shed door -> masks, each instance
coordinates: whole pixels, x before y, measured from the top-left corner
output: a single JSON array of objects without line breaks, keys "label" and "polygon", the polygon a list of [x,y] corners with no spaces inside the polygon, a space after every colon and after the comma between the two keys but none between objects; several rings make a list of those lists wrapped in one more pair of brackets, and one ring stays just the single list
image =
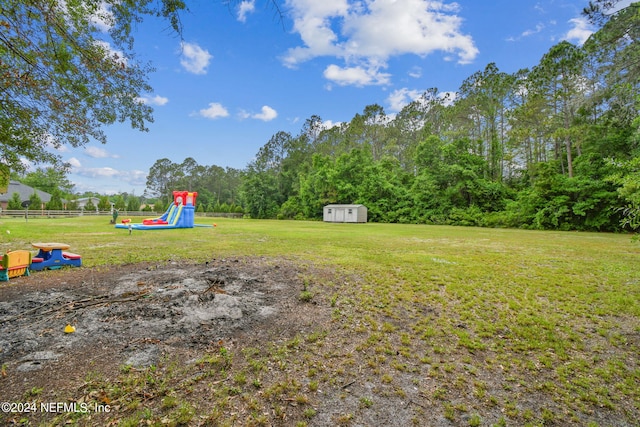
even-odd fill
[{"label": "shed door", "polygon": [[344,222],[345,218],[345,210],[340,208],[341,209],[336,208],[338,209],[335,209],[335,218],[336,222]]}]

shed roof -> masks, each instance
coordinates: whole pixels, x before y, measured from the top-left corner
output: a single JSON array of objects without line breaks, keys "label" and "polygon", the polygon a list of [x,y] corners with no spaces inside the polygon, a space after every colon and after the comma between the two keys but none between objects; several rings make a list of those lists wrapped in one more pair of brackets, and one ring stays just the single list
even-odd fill
[{"label": "shed roof", "polygon": [[51,194],[45,192],[34,188],[16,181],[11,180],[6,193],[0,195],[0,202],[8,202],[12,197],[14,193],[18,193],[21,201],[29,200],[31,196],[34,192],[38,195],[42,202],[47,203],[51,200]]},{"label": "shed roof", "polygon": [[325,205],[325,207],[332,208],[342,207],[343,208],[352,208],[365,207],[364,205],[360,204],[328,204],[330,205]]}]

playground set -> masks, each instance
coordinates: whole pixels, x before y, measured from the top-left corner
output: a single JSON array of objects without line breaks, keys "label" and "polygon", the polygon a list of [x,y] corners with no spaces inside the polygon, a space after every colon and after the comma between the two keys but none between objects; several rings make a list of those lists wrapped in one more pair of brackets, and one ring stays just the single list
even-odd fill
[{"label": "playground set", "polygon": [[3,255],[1,264],[0,265],[0,281],[7,281],[11,278],[24,275],[29,277],[29,268],[32,258],[31,252],[24,250],[16,250]]},{"label": "playground set", "polygon": [[82,266],[82,255],[66,252],[71,246],[61,243],[32,243],[33,247],[39,249],[35,257],[29,250],[20,250],[10,251],[3,255],[0,265],[0,281],[7,281],[11,278],[22,276],[30,276],[30,271],[38,271],[46,269],[59,269],[65,266],[78,267]]},{"label": "playground set", "polygon": [[[82,266],[82,256],[66,251],[71,247],[63,243],[51,242],[53,243],[32,243],[33,247],[39,250],[35,257],[30,251],[24,250],[10,251],[3,256],[0,265],[0,281],[7,281],[11,278],[21,276],[29,276],[31,271],[38,271],[46,269],[58,269],[64,266],[78,267]],[[132,224],[130,219],[122,220],[122,224],[115,224],[116,228],[143,230],[206,227],[210,226],[194,224],[195,207],[197,192],[181,191],[173,191],[174,200],[164,214],[157,218],[144,219],[141,224]]]},{"label": "playground set", "polygon": [[39,250],[36,256],[32,258],[30,270],[35,271],[39,271],[47,268],[52,269],[57,269],[65,266],[80,267],[82,264],[82,260],[80,255],[68,252],[66,252],[70,247],[69,245],[62,243],[34,243],[31,245]]},{"label": "playground set", "polygon": [[196,198],[198,193],[185,191],[173,191],[173,202],[161,217],[144,219],[142,223],[131,223],[131,219],[126,219],[122,220],[122,224],[116,224],[115,227],[132,230],[152,230],[165,229],[188,228],[192,228],[196,226],[203,226],[194,224]]}]

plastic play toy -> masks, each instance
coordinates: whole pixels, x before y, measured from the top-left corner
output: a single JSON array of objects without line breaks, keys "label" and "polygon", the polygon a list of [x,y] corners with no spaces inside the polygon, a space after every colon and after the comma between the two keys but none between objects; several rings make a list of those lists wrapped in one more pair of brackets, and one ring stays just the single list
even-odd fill
[{"label": "plastic play toy", "polygon": [[26,250],[17,250],[15,251],[11,251],[7,253],[2,257],[2,261],[0,265],[0,281],[7,281],[11,278],[21,276],[23,275],[28,276],[30,275],[29,268],[31,261],[31,253]]},{"label": "plastic play toy", "polygon": [[173,191],[174,201],[163,215],[157,218],[150,218],[143,220],[142,224],[134,224],[127,220],[123,220],[121,224],[116,224],[116,228],[140,230],[165,229],[182,228],[194,228],[194,217],[197,192],[179,191]]},{"label": "plastic play toy", "polygon": [[63,243],[32,243],[32,247],[39,249],[39,251],[35,257],[31,258],[31,265],[30,270],[35,271],[44,270],[45,268],[54,269],[58,269],[64,266],[80,267],[82,264],[82,259],[81,255],[68,252],[64,252],[71,247]]}]

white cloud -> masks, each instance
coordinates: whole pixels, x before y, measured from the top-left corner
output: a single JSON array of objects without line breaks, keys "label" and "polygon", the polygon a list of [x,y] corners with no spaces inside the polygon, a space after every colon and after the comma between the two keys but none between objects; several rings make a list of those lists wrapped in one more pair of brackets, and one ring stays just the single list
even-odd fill
[{"label": "white cloud", "polygon": [[20,163],[22,164],[26,171],[33,171],[35,168],[35,163],[23,157],[20,157]]},{"label": "white cloud", "polygon": [[222,117],[229,117],[229,112],[223,105],[219,103],[210,103],[208,108],[199,110],[199,115],[206,118],[212,119],[216,119]]},{"label": "white cloud", "polygon": [[237,17],[238,21],[242,22],[246,22],[246,18],[249,13],[253,13],[255,10],[255,0],[244,0],[246,1],[241,1],[239,6],[238,7],[238,13]]},{"label": "white cloud", "polygon": [[527,37],[541,32],[545,27],[546,26],[542,23],[538,23],[537,25],[536,23],[535,29],[532,29],[526,30],[520,35],[523,37]]},{"label": "white cloud", "polygon": [[[108,166],[98,167],[83,167],[82,163],[75,156],[65,162],[71,166],[69,179],[73,184],[77,192],[91,191],[103,194],[114,194],[137,189],[142,192],[146,185],[147,172],[135,169],[131,170],[123,170]],[[101,156],[104,157],[117,157],[115,156]]]},{"label": "white cloud", "polygon": [[[140,170],[121,170],[110,167],[103,167],[91,168],[75,167],[72,172],[75,175],[86,178],[99,180],[99,185],[104,185],[106,179],[115,179],[118,181],[125,182],[129,185],[138,186],[142,186],[146,185],[146,181],[147,173]],[[83,185],[89,188],[95,188],[95,186],[90,186],[86,181]],[[77,186],[81,184],[73,182]]]},{"label": "white cloud", "polygon": [[403,88],[394,91],[387,97],[387,102],[391,111],[400,111],[405,106],[411,102],[417,99],[421,96],[422,92],[418,90],[411,90],[407,88]]},{"label": "white cloud", "polygon": [[441,100],[443,105],[446,106],[452,106],[458,97],[458,93],[454,91],[444,91],[446,92],[441,92],[437,95]]},{"label": "white cloud", "polygon": [[125,66],[127,65],[128,61],[123,52],[113,48],[109,42],[101,40],[95,40],[94,42],[103,52],[106,57],[110,57],[117,63],[119,63]]},{"label": "white cloud", "polygon": [[121,174],[120,171],[110,167],[102,167],[100,168],[81,168],[74,171],[74,173],[82,176],[96,178],[107,178],[117,176]]},{"label": "white cloud", "polygon": [[[420,101],[423,105],[427,105],[427,98],[434,99],[429,93],[429,91],[424,91],[413,89],[403,88],[394,91],[388,96],[387,101],[390,111],[401,111],[405,106],[414,101]],[[446,91],[437,93],[436,97],[439,102],[446,106],[452,105],[455,100],[457,95],[456,92]]]},{"label": "white cloud", "polygon": [[352,85],[360,87],[371,85],[384,85],[389,83],[390,79],[390,74],[386,73],[381,73],[376,67],[364,68],[361,66],[343,68],[334,64],[330,64],[325,70],[323,74],[325,78],[341,86]]},{"label": "white cloud", "polygon": [[238,115],[242,119],[250,119],[248,118],[254,119],[261,120],[266,122],[275,119],[278,115],[277,111],[271,107],[266,105],[261,108],[261,113],[251,113],[245,110],[241,110]]},{"label": "white cloud", "polygon": [[576,42],[581,45],[588,39],[593,32],[593,28],[585,17],[578,17],[568,20],[572,27],[567,33],[564,37],[566,40]]},{"label": "white cloud", "polygon": [[69,145],[62,144],[54,138],[54,136],[48,133],[46,133],[40,136],[40,142],[44,143],[46,147],[50,149],[61,153],[65,153],[70,151]]},{"label": "white cloud", "polygon": [[636,0],[621,0],[616,4],[614,4],[610,10],[607,12],[610,14],[616,13],[622,9],[627,7]]},{"label": "white cloud", "polygon": [[107,150],[97,147],[91,146],[89,146],[84,149],[85,153],[88,157],[97,158],[119,158],[119,156],[114,154],[110,154]]},{"label": "white cloud", "polygon": [[90,22],[95,26],[98,31],[105,33],[111,29],[115,22],[115,18],[111,10],[111,6],[105,3],[106,2],[101,2],[97,7],[97,8],[90,18]]},{"label": "white cloud", "polygon": [[265,121],[265,122],[270,121],[276,118],[278,114],[276,110],[266,105],[261,108],[261,113],[255,114],[251,116],[252,118],[260,120]]},{"label": "white cloud", "polygon": [[344,123],[342,122],[334,122],[330,120],[326,120],[322,122],[322,128],[326,130],[330,129],[334,127],[338,127],[342,125]]},{"label": "white cloud", "polygon": [[111,10],[111,5],[103,1],[99,2],[92,1],[90,2],[74,2],[71,12],[69,9],[69,5],[67,0],[58,0],[54,5],[66,18],[69,24],[73,25],[72,15],[77,16],[78,12],[77,9],[79,9],[83,17],[88,16],[89,22],[95,30],[106,34],[113,26],[115,22],[115,18]]},{"label": "white cloud", "polygon": [[208,65],[213,57],[206,49],[201,48],[198,44],[194,43],[183,42],[181,46],[182,48],[182,57],[180,61],[181,65],[189,72],[196,74],[206,74]]},{"label": "white cloud", "polygon": [[123,171],[111,167],[83,168],[79,167],[73,171],[74,174],[85,177],[92,178],[114,178],[131,183],[139,183],[145,179],[147,174],[145,172],[138,170]]},{"label": "white cloud", "polygon": [[[457,14],[459,7],[457,3],[446,4],[437,0],[371,0],[367,1],[325,0],[320,2],[313,0],[288,0],[287,5],[291,9],[294,22],[294,31],[300,35],[303,45],[288,50],[283,60],[284,64],[292,68],[305,61],[322,56],[329,56],[344,59],[346,67],[335,66],[325,71],[325,75],[338,72],[342,75],[362,72],[373,67],[385,67],[389,57],[407,54],[425,56],[438,50],[457,58],[459,63],[469,63],[477,56],[478,51],[471,37],[460,32],[462,20]],[[357,85],[370,84],[380,84],[380,78],[350,77],[339,80],[346,84],[351,80]],[[354,63],[361,66],[354,68]]]},{"label": "white cloud", "polygon": [[536,24],[536,25],[534,29],[528,29],[522,32],[520,35],[516,36],[511,36],[505,39],[509,42],[514,42],[519,41],[526,37],[530,37],[531,36],[542,32],[545,28],[545,24],[541,23]]},{"label": "white cloud", "polygon": [[146,95],[141,97],[137,98],[138,101],[145,104],[150,105],[162,106],[168,103],[169,99],[165,97],[159,96],[161,95],[149,96]]},{"label": "white cloud", "polygon": [[411,68],[411,69],[408,73],[409,76],[413,78],[418,78],[422,77],[422,68],[417,66],[415,66]]},{"label": "white cloud", "polygon": [[67,163],[72,167],[74,168],[78,168],[82,167],[82,165],[80,161],[77,158],[73,157],[66,162]]}]

